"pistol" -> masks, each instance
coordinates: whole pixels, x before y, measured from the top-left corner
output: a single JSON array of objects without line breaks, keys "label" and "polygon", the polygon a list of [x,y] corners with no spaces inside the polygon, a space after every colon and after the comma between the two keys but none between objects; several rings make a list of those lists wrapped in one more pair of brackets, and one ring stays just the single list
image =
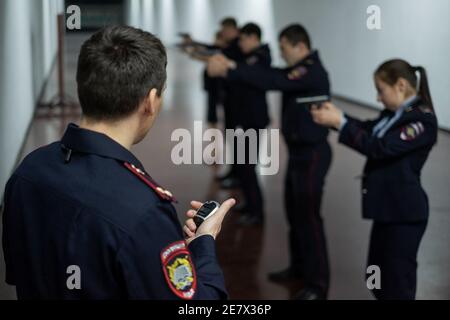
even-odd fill
[{"label": "pistol", "polygon": [[296,101],[297,104],[304,105],[311,111],[312,105],[318,105],[320,109],[320,106],[325,102],[329,102],[330,100],[330,96],[326,95],[323,95],[319,96],[314,96],[297,98]]}]

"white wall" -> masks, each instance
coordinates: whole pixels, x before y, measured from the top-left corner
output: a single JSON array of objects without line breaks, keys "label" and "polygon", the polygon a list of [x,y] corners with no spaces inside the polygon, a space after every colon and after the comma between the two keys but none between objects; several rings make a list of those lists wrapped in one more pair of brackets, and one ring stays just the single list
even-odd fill
[{"label": "white wall", "polygon": [[206,42],[211,42],[214,38],[215,33],[217,28],[211,27],[216,25],[216,21],[214,19],[214,11],[210,0],[191,0],[187,1],[183,0],[176,0],[177,29],[177,32],[187,31],[196,36],[196,39]]},{"label": "white wall", "polygon": [[[180,31],[190,32],[202,41],[211,41],[221,19],[226,16],[235,16],[241,24],[251,21],[258,23],[263,27],[265,41],[271,43],[275,64],[281,64],[277,41],[278,32],[287,24],[297,22],[302,23],[310,32],[314,47],[319,49],[324,62],[330,73],[334,93],[380,108],[372,81],[372,75],[377,66],[386,60],[397,57],[405,59],[414,65],[422,65],[427,69],[433,98],[441,126],[450,130],[450,109],[447,105],[450,101],[450,63],[448,57],[450,50],[450,23],[448,17],[450,10],[450,1],[446,0],[312,0],[126,0],[137,10],[147,1],[154,2],[153,18],[155,22],[154,31],[170,46],[176,41],[176,33]],[[370,31],[366,28],[367,7],[374,4],[381,8],[382,30]]]},{"label": "white wall", "polygon": [[139,0],[126,0],[125,3],[126,19],[126,23],[130,26],[140,28],[138,27],[142,27],[143,21],[141,21],[142,17],[143,16],[139,13],[142,11],[141,5],[141,1]]},{"label": "white wall", "polygon": [[[328,0],[309,1],[289,0],[277,0],[274,14],[278,29],[289,22],[301,22],[309,29],[315,47],[319,48],[323,59],[330,72],[334,92],[381,108],[376,102],[376,94],[372,81],[372,74],[379,64],[388,59],[399,57],[409,61],[412,65],[423,65],[428,72],[431,91],[441,126],[450,130],[450,109],[447,105],[450,101],[450,63],[448,58],[450,50],[450,23],[448,17],[450,10],[450,0],[375,0],[342,0],[338,1]],[[381,8],[382,29],[378,31],[369,31],[366,26],[366,8],[374,3]]]},{"label": "white wall", "polygon": [[62,0],[45,0],[41,1],[27,0],[1,0],[0,5],[0,136],[0,149],[2,153],[0,157],[0,199],[3,192],[4,186],[14,167],[15,162],[25,137],[28,126],[32,118],[37,100],[43,84],[51,68],[51,63],[56,53],[56,13],[62,10]]}]

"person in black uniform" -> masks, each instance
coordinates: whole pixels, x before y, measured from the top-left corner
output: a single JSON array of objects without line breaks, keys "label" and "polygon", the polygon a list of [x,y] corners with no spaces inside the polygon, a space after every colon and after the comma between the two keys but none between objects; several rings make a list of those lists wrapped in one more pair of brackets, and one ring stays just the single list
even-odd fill
[{"label": "person in black uniform", "polygon": [[[245,163],[236,165],[236,170],[240,181],[241,187],[245,200],[245,207],[241,209],[244,213],[237,222],[242,225],[257,225],[262,224],[264,220],[263,205],[263,198],[256,171],[256,163],[258,158],[259,144],[259,129],[263,129],[267,127],[270,122],[268,111],[268,106],[266,96],[266,91],[247,84],[238,82],[242,94],[240,97],[239,104],[236,108],[239,118],[239,123],[246,134],[250,130],[256,133],[256,148],[252,148],[250,139],[245,139],[245,152],[246,156]],[[241,49],[244,54],[244,59],[242,63],[251,66],[271,67],[271,55],[269,46],[261,43],[262,33],[261,28],[257,25],[253,23],[249,23],[240,29],[240,40],[239,44]],[[256,154],[249,154],[252,152]]]},{"label": "person in black uniform", "polygon": [[[240,47],[239,42],[240,38],[238,24],[236,19],[232,17],[226,17],[221,22],[221,28],[220,32],[223,40],[226,44],[224,48],[218,48],[217,46],[193,41],[190,37],[186,37],[183,46],[193,44],[187,52],[194,58],[204,62],[209,62],[210,55],[201,54],[207,50],[212,50],[221,49],[222,54],[233,61],[243,61],[244,55]],[[239,112],[238,108],[243,91],[240,86],[232,82],[224,81],[218,81],[220,90],[223,90],[223,103],[225,119],[225,129],[235,129],[240,125],[239,120]],[[240,186],[240,180],[237,173],[236,166],[237,159],[236,154],[236,149],[234,149],[234,163],[226,174],[216,177],[223,188],[228,189],[234,188]]]},{"label": "person in black uniform", "polygon": [[[16,285],[18,299],[222,299],[227,297],[222,272],[215,255],[215,240],[225,213],[235,204],[233,199],[226,201],[217,213],[197,230],[192,227],[194,211],[189,211],[184,235],[173,206],[174,196],[154,181],[137,158],[129,151],[132,145],[140,142],[151,128],[160,110],[166,78],[166,51],[160,40],[149,33],[129,27],[108,27],[98,32],[83,44],[79,57],[77,75],[78,93],[83,113],[81,126],[69,125],[62,140],[39,149],[27,156],[7,183],[3,217],[3,244],[6,266],[6,283]],[[201,203],[192,202],[193,209],[198,209]]]},{"label": "person in black uniform", "polygon": [[[240,100],[244,92],[242,87],[238,84],[226,80],[222,82],[224,87],[224,98],[223,103],[225,114],[225,129],[235,129],[242,124],[240,122],[239,110]],[[222,52],[223,55],[232,60],[237,61],[243,61],[244,55],[239,44],[240,40],[240,31],[236,20],[230,17],[222,20],[222,32],[225,40],[227,41],[228,45]],[[234,155],[234,163],[229,172],[222,176],[218,176],[217,178],[221,183],[221,187],[225,189],[235,188],[241,186],[241,180],[239,177],[237,166],[237,147],[235,142]]]},{"label": "person in black uniform", "polygon": [[378,100],[384,104],[385,108],[377,119],[368,121],[361,121],[343,113],[331,103],[323,104],[319,110],[316,106],[312,112],[315,121],[319,124],[340,129],[339,141],[367,157],[362,183],[363,217],[374,221],[371,234],[368,261],[368,266],[379,266],[381,274],[381,288],[371,290],[377,299],[415,300],[416,286],[417,252],[427,225],[429,210],[428,198],[421,184],[421,171],[437,139],[438,126],[430,94],[426,72],[423,67],[414,67],[404,60],[396,59],[383,63],[375,73],[375,81],[378,94]]},{"label": "person in black uniform", "polygon": [[287,27],[281,32],[279,38],[282,55],[289,66],[284,69],[262,67],[257,65],[253,66],[233,61],[220,56],[211,59],[208,67],[210,75],[225,76],[230,81],[246,83],[262,90],[279,90],[283,92],[282,107],[282,132],[288,147],[289,157],[285,185],[285,205],[289,224],[290,266],[284,271],[269,274],[269,278],[274,281],[284,281],[296,278],[302,278],[306,286],[295,296],[299,299],[326,299],[329,283],[329,274],[328,257],[323,224],[320,211],[324,182],[331,163],[332,153],[327,138],[330,131],[314,123],[308,108],[297,103],[297,98],[326,95],[330,95],[330,85],[327,72],[321,62],[317,51],[312,51],[309,35],[303,26],[296,24]]},{"label": "person in black uniform", "polygon": [[[178,46],[181,50],[192,58],[203,62],[207,61],[210,56],[221,51],[227,47],[227,45],[221,31],[218,31],[215,36],[214,44],[205,44],[193,41],[189,34],[181,34],[183,41]],[[207,120],[210,127],[216,127],[218,122],[217,109],[218,105],[222,104],[223,96],[223,79],[213,78],[209,77],[205,68],[203,75],[203,85],[207,95]]]},{"label": "person in black uniform", "polygon": [[[207,93],[207,120],[209,127],[213,128],[217,127],[218,119],[217,111],[217,107],[223,103],[223,80],[218,78],[212,78],[208,76],[206,68],[203,74],[203,78],[204,88]],[[222,36],[222,34],[219,30],[216,34],[213,50],[220,50],[224,49],[226,44]]]}]

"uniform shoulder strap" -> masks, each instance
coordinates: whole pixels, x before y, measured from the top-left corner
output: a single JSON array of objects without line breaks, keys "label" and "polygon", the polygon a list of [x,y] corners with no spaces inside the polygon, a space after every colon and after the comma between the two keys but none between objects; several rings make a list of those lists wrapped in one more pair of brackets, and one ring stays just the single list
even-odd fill
[{"label": "uniform shoulder strap", "polygon": [[172,202],[176,202],[176,200],[171,192],[163,188],[152,179],[152,177],[142,170],[138,168],[134,165],[124,161],[123,165],[137,177],[153,190],[155,191],[155,192],[161,199],[166,200]]}]

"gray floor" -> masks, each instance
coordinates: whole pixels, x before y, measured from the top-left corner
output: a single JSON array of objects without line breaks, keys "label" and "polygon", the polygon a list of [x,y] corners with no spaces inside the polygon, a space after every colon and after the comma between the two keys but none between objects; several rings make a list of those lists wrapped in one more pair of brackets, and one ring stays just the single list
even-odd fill
[{"label": "gray floor", "polygon": [[[213,189],[212,184],[213,170],[206,166],[198,165],[177,167],[170,162],[170,153],[174,143],[170,141],[171,131],[176,128],[192,129],[194,120],[203,120],[205,112],[205,97],[202,90],[201,77],[202,66],[185,58],[173,50],[169,50],[169,80],[164,109],[149,137],[134,149],[135,153],[155,179],[173,192],[179,200],[178,211],[181,217],[191,199],[205,200],[213,196],[217,199],[224,199],[229,194]],[[336,143],[336,133],[330,136],[334,153],[334,161],[328,177],[323,207],[330,257],[332,277],[330,299],[373,299],[365,286],[364,277],[370,222],[362,220],[360,212],[360,201],[359,180],[355,179],[361,173],[364,158]],[[450,200],[448,191],[450,187],[450,171],[447,166],[450,162],[450,134],[440,132],[438,145],[433,151],[423,172],[423,184],[429,195],[431,204],[430,222],[419,252],[418,287],[418,299],[450,299],[450,251],[448,247],[450,240]],[[244,292],[237,282],[227,282],[232,298],[287,299],[290,294],[288,289],[268,282],[266,278],[267,272],[284,267],[287,263],[286,223],[283,210],[282,189],[286,152],[282,145],[281,169],[278,175],[261,178],[266,200],[267,225],[264,230],[256,232],[262,244],[256,258],[249,262],[252,272],[247,276],[256,278],[250,293]],[[59,139],[67,122],[75,119],[38,119],[34,121],[25,147],[24,154],[41,145]],[[78,47],[85,36],[71,36],[67,49],[67,62],[66,85],[68,93],[76,97],[74,75]],[[223,238],[232,241],[238,253],[248,239],[255,240],[251,231],[236,229],[226,223],[223,229]],[[337,104],[352,115],[362,118],[373,118],[378,112],[357,105],[335,100]],[[270,94],[273,128],[279,128],[279,94]],[[14,290],[0,281],[0,299],[15,299]],[[219,249],[219,256],[225,267],[235,262],[231,257],[223,256]],[[4,259],[0,259],[0,279],[4,278]],[[54,79],[49,88],[55,88]]]}]

